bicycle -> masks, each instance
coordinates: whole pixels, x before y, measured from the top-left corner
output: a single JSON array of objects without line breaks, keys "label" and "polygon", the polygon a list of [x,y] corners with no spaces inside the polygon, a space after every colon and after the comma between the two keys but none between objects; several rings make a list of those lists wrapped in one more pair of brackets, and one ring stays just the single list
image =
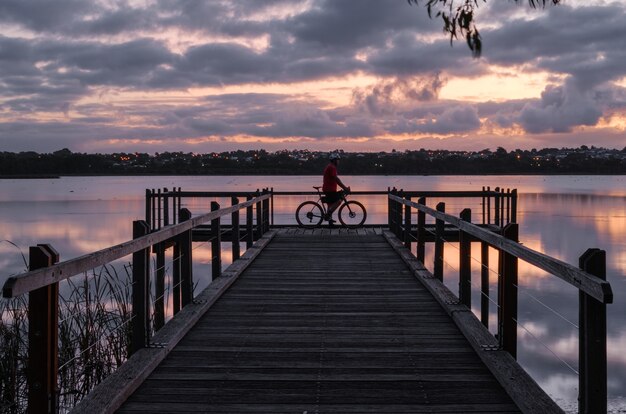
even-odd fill
[{"label": "bicycle", "polygon": [[[299,225],[304,228],[314,228],[320,226],[327,213],[326,205],[327,203],[323,194],[320,190],[320,186],[314,186],[319,198],[318,202],[312,201],[306,201],[300,204],[296,210],[296,219]],[[353,200],[347,201],[345,192],[341,192],[341,199],[343,203],[338,210],[338,218],[341,224],[348,228],[357,228],[363,225],[367,216],[366,208],[359,202]]]}]

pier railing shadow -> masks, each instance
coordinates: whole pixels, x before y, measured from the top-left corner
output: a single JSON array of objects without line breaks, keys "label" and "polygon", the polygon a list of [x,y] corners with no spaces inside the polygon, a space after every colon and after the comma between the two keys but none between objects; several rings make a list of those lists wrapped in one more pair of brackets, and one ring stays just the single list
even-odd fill
[{"label": "pier railing shadow", "polygon": [[[389,227],[408,252],[412,252],[412,245],[416,243],[415,258],[425,265],[425,246],[427,242],[434,242],[434,260],[431,274],[442,283],[444,278],[444,243],[449,241],[450,227],[456,230],[459,255],[459,289],[455,302],[471,310],[471,243],[478,242],[481,247],[481,297],[479,314],[482,323],[487,329],[489,324],[489,248],[497,249],[499,256],[498,264],[497,327],[497,347],[508,352],[513,358],[517,358],[518,298],[518,260],[522,260],[561,279],[579,291],[579,413],[603,413],[607,410],[606,304],[613,303],[612,287],[606,280],[606,259],[604,250],[590,248],[579,257],[579,268],[524,246],[518,242],[518,226],[514,217],[497,231],[473,224],[471,209],[463,209],[458,217],[446,213],[445,202],[438,203],[434,209],[427,206],[425,198],[421,196],[416,202],[411,200],[413,194],[392,190],[388,194],[389,205],[388,214]],[[425,221],[427,216],[434,218],[435,224],[429,228]],[[503,224],[502,212],[496,222]]]}]

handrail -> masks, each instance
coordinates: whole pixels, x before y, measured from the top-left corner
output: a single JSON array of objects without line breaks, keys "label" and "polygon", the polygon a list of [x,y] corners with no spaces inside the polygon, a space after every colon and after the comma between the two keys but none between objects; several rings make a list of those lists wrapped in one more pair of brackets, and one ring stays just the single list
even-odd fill
[{"label": "handrail", "polygon": [[91,253],[50,266],[10,277],[3,286],[3,297],[12,298],[60,281],[123,257],[174,237],[199,225],[248,207],[270,198],[272,194],[264,194],[253,199],[225,208],[201,215],[175,225],[168,226],[147,235],[131,240]]},{"label": "handrail", "polygon": [[517,257],[556,276],[579,289],[604,304],[612,303],[613,295],[610,283],[564,262],[541,253],[470,223],[459,218],[430,208],[422,204],[415,203],[389,193],[389,199],[416,209],[436,218],[452,224],[461,230],[486,242],[492,246]]},{"label": "handrail", "polygon": [[[480,195],[485,196],[513,197],[512,193],[504,193],[492,190],[476,191],[403,191],[403,194],[412,197],[438,197],[455,198],[472,197]],[[181,191],[178,190],[159,193],[151,194],[147,196],[152,198],[163,197],[228,197],[237,196],[256,195],[257,191]],[[316,195],[317,193],[313,191],[273,191],[274,196],[300,195]],[[388,190],[376,190],[366,191],[350,191],[354,195],[388,195]]]}]

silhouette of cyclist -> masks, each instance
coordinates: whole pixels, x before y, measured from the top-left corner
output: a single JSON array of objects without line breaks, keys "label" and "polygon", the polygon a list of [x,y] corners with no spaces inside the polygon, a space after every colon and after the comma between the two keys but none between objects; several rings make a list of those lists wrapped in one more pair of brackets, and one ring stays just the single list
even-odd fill
[{"label": "silhouette of cyclist", "polygon": [[331,226],[336,222],[332,218],[333,212],[338,208],[341,203],[342,197],[342,191],[338,191],[338,187],[341,187],[346,193],[350,193],[350,188],[343,183],[338,176],[337,167],[340,157],[339,153],[331,153],[329,156],[329,163],[324,170],[323,177],[323,185],[322,190],[325,195],[327,205],[328,203],[327,213],[324,218]]}]

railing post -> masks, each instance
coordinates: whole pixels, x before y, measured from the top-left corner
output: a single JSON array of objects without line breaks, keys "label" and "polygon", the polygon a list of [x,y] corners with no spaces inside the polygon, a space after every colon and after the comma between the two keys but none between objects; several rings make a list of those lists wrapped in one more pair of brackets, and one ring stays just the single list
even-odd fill
[{"label": "railing post", "polygon": [[[392,216],[391,221],[391,230],[397,237],[399,233],[400,224],[398,221],[398,209],[401,208],[399,204],[396,201],[392,200],[391,213]],[[393,196],[398,196],[398,192],[395,187],[394,187],[391,192]]]},{"label": "railing post", "polygon": [[[214,280],[221,275],[221,233],[220,216],[211,221],[211,231],[212,235],[211,240],[212,262],[212,280]],[[214,201],[211,204],[211,211],[216,211],[220,209],[220,204]]]},{"label": "railing post", "polygon": [[501,187],[500,194],[500,227],[504,227],[505,225],[505,189]]},{"label": "railing post", "polygon": [[[394,215],[395,215],[394,220],[396,224],[395,229],[395,233],[398,240],[403,240],[404,238],[402,235],[403,230],[402,229],[402,211],[404,206],[405,205],[397,201],[394,202],[395,207],[393,211]],[[402,190],[395,193],[396,197],[403,198]]]},{"label": "railing post", "polygon": [[151,216],[151,221],[147,222],[150,226],[151,229],[156,229],[156,202],[155,191],[153,188],[151,191],[150,201],[151,205],[151,213],[150,218]]},{"label": "railing post", "polygon": [[[270,227],[270,199],[268,198],[264,200],[263,201],[263,227],[262,225],[263,230],[262,232],[263,234],[268,231],[269,231]],[[270,191],[266,188],[263,192],[264,195],[268,195]]]},{"label": "railing post", "polygon": [[[459,230],[459,248],[460,252],[459,261],[459,299],[462,304],[471,309],[471,236],[466,232]],[[460,216],[461,220],[471,223],[471,210],[467,208],[461,211]]]},{"label": "railing post", "polygon": [[[193,301],[193,273],[192,242],[192,231],[191,229],[184,232],[179,235],[177,244],[180,244],[180,275],[181,295],[182,307],[185,307]],[[191,212],[185,208],[179,210],[179,219],[181,223],[190,219],[191,219]]]},{"label": "railing post", "polygon": [[170,224],[169,215],[169,198],[170,194],[169,193],[168,188],[164,188],[163,190],[164,210],[163,208],[164,220],[164,225],[166,226]]},{"label": "railing post", "polygon": [[[251,205],[246,208],[246,249],[252,247],[254,241],[254,237],[253,216],[254,218],[253,209],[253,205]],[[253,198],[251,195],[248,195],[246,199],[249,201]]]},{"label": "railing post", "polygon": [[387,192],[388,198],[387,196],[388,206],[388,212],[387,217],[389,230],[393,232],[393,216],[392,212],[393,206],[393,202],[389,197],[390,194],[393,194],[388,186]]},{"label": "railing post", "polygon": [[485,212],[486,214],[485,193],[485,186],[482,187],[482,192],[483,192],[481,201],[482,213],[482,224],[485,224],[486,215]]},{"label": "railing post", "polygon": [[165,299],[165,247],[164,243],[159,243],[154,246],[154,252],[156,255],[155,288],[154,317],[154,325],[155,331],[159,330],[165,323],[165,309],[164,305]]},{"label": "railing post", "polygon": [[[132,347],[131,354],[143,348],[146,347],[149,334],[149,285],[148,281],[150,248],[146,248],[135,252],[132,259],[133,264],[132,269],[133,284],[132,295],[132,321]],[[133,237],[134,239],[147,235],[150,231],[148,224],[142,220],[133,221]]]},{"label": "railing post", "polygon": [[489,289],[490,285],[489,280],[489,244],[485,242],[481,242],[481,321],[483,325],[487,328],[489,327]]},{"label": "railing post", "polygon": [[270,194],[272,194],[271,199],[270,197],[271,202],[270,206],[270,210],[272,213],[272,220],[270,224],[273,226],[274,224],[274,187],[273,187],[271,188],[270,189]]},{"label": "railing post", "polygon": [[[238,210],[231,213],[231,232],[232,254],[232,261],[239,259],[240,255],[240,246],[239,242],[240,236],[240,211]],[[231,203],[233,206],[239,204],[238,198],[233,196],[231,199]]]},{"label": "railing post", "polygon": [[162,201],[161,188],[157,189],[157,222],[156,227],[153,227],[153,229],[160,229],[162,226]]},{"label": "railing post", "polygon": [[497,186],[494,190],[496,194],[494,196],[494,221],[497,226],[500,226],[500,190]]},{"label": "railing post", "polygon": [[511,222],[511,189],[507,187],[506,192],[506,222],[507,224]]},{"label": "railing post", "polygon": [[[263,234],[263,204],[260,200],[256,204],[256,238],[257,240],[261,238]],[[262,194],[257,190],[256,196],[258,197]]]},{"label": "railing post", "polygon": [[488,194],[487,195],[487,205],[486,209],[487,215],[486,223],[489,224],[491,224],[491,194],[490,185],[489,187],[488,185],[486,190]]},{"label": "railing post", "polygon": [[[441,281],[443,281],[444,247],[444,241],[443,237],[444,233],[445,225],[443,220],[436,219],[436,223],[435,227],[436,233],[435,241],[434,258],[434,276]],[[440,212],[445,212],[445,202],[441,202],[436,205],[436,210]]]},{"label": "railing post", "polygon": [[149,189],[146,189],[145,194],[145,221],[150,224],[152,221],[152,214],[151,205],[152,201],[151,192]]},{"label": "railing post", "polygon": [[[517,327],[518,283],[518,258],[506,252],[502,252],[501,256],[502,260],[501,270],[502,270],[499,293],[500,301],[501,317],[499,325],[499,336],[500,346],[514,358],[516,358],[517,348]],[[518,228],[518,224],[514,223],[509,223],[502,229],[502,235],[506,238],[515,242],[519,240]]]},{"label": "railing post", "polygon": [[513,223],[517,223],[517,199],[518,195],[517,193],[517,189],[513,189],[511,192],[511,220],[509,220]]},{"label": "railing post", "polygon": [[[580,290],[579,300],[579,413],[592,414],[590,413],[607,413],[607,380],[606,305],[591,297]],[[606,280],[606,252],[599,249],[588,249],[579,259],[579,268],[601,279]]]},{"label": "railing post", "polygon": [[[29,292],[28,315],[29,326],[28,331],[28,413],[56,413],[58,408],[57,386],[58,362],[58,282],[57,282]],[[59,261],[59,253],[48,244],[41,244],[29,247],[29,271],[51,266]]]},{"label": "railing post", "polygon": [[[176,315],[180,311],[181,307],[181,282],[182,252],[180,240],[177,237],[173,249],[172,277],[172,296],[173,314]],[[180,212],[179,214],[179,220],[180,218]]]},{"label": "railing post", "polygon": [[[426,216],[425,212],[419,210],[417,220],[418,221],[417,226],[418,226],[417,231],[418,240],[417,245],[417,257],[423,264],[425,259],[425,245],[426,233],[425,224]],[[417,200],[419,204],[424,205],[427,203],[425,197],[421,197]]]},{"label": "railing post", "polygon": [[[404,241],[405,247],[411,250],[412,241],[411,226],[411,208],[409,205],[405,205],[404,218]],[[410,202],[412,198],[409,196],[405,196],[405,199]]]}]

